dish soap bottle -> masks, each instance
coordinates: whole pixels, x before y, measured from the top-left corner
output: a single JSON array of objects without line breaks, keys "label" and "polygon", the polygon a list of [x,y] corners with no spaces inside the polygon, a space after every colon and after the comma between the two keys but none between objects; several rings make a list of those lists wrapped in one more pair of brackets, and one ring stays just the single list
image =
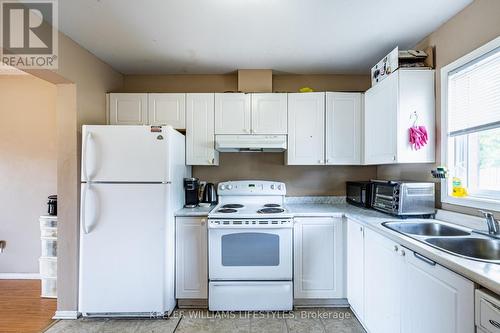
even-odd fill
[{"label": "dish soap bottle", "polygon": [[456,177],[453,177],[452,182],[452,196],[457,197],[465,197],[468,195],[467,190],[466,188],[462,186],[462,182],[460,178]]}]

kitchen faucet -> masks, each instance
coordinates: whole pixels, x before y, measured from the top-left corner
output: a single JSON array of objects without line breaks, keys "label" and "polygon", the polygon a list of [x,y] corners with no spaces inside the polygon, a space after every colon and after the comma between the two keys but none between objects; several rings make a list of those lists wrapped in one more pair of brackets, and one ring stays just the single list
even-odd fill
[{"label": "kitchen faucet", "polygon": [[488,226],[488,233],[491,235],[496,235],[496,236],[500,235],[500,227],[499,222],[495,220],[493,213],[486,211],[484,211],[480,210],[479,212],[483,214],[486,220],[486,222]]}]

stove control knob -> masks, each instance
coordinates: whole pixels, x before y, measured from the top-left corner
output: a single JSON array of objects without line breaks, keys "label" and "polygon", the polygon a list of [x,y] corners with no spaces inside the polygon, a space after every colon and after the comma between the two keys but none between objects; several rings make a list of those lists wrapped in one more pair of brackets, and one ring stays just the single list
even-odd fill
[{"label": "stove control knob", "polygon": [[228,190],[230,190],[234,187],[231,185],[227,185],[226,188]]},{"label": "stove control knob", "polygon": [[278,190],[282,190],[282,185],[280,185],[282,184],[278,185]]},{"label": "stove control knob", "polygon": [[220,185],[219,188],[221,190],[223,190],[227,187],[224,185]]},{"label": "stove control knob", "polygon": [[275,185],[273,184],[272,183],[270,187],[273,191],[275,189]]}]

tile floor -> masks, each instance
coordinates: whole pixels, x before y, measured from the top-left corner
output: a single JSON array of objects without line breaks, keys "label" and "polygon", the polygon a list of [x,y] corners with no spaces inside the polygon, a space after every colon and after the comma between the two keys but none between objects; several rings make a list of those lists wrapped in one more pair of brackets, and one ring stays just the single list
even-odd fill
[{"label": "tile floor", "polygon": [[278,333],[314,333],[318,332],[327,333],[360,333],[365,332],[359,322],[350,310],[345,308],[312,308],[305,310],[298,310],[282,313],[256,312],[209,312],[205,310],[176,310],[169,319],[165,320],[91,319],[67,320],[59,321],[47,329],[45,333],[110,333],[114,332],[127,333],[192,333],[196,332],[219,333],[240,333],[255,332]]}]

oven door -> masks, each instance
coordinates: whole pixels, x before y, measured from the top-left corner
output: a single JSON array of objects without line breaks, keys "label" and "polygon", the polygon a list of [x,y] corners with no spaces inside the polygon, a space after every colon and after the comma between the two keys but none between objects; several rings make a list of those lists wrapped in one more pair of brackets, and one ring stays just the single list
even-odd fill
[{"label": "oven door", "polygon": [[209,222],[209,280],[292,280],[292,225],[280,226],[216,225]]}]

